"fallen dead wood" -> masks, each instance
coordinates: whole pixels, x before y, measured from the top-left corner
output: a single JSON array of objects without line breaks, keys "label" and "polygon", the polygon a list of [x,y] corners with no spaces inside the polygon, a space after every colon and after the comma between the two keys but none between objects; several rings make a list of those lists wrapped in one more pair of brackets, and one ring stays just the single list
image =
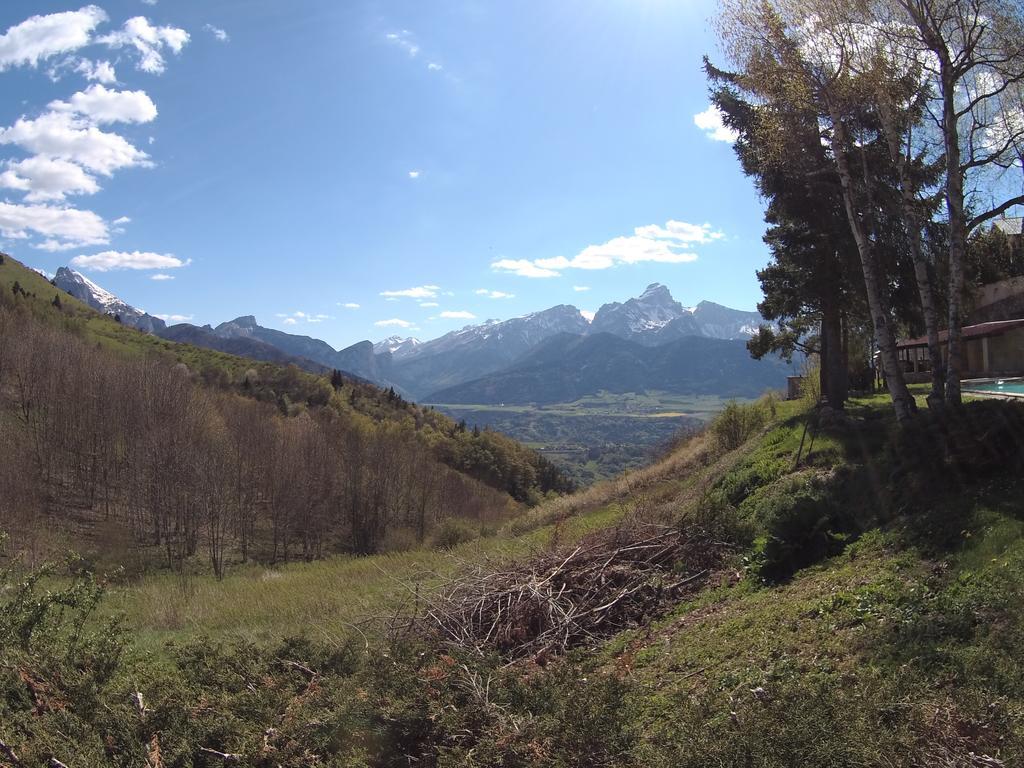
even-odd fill
[{"label": "fallen dead wood", "polygon": [[203,754],[212,756],[218,758],[227,763],[230,762],[239,762],[242,760],[242,756],[237,754],[223,752],[210,748],[204,747],[200,747],[199,752]]},{"label": "fallen dead wood", "polygon": [[0,755],[11,765],[18,767],[24,765],[15,752],[13,748],[0,739]]},{"label": "fallen dead wood", "polygon": [[500,567],[476,566],[448,582],[437,597],[425,600],[416,622],[418,627],[439,636],[447,644],[482,655],[495,651],[511,660],[532,657],[541,664],[550,656],[642,624],[663,613],[672,604],[699,588],[720,562],[730,546],[696,527],[687,529],[636,522],[628,526],[592,534],[572,550],[540,554],[526,561]]}]

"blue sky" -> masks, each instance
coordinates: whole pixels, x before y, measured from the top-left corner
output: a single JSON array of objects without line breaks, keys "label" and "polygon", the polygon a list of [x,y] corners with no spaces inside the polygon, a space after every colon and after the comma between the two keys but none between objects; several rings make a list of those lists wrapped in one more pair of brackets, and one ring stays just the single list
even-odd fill
[{"label": "blue sky", "polygon": [[210,324],[251,313],[266,325],[322,338],[337,346],[397,334],[431,338],[469,323],[572,303],[586,310],[640,293],[649,282],[664,282],[685,305],[705,299],[752,310],[760,295],[754,271],[766,262],[760,201],[738,167],[727,137],[699,128],[694,118],[709,107],[700,57],[716,53],[712,2],[680,0],[524,0],[517,3],[329,0],[130,0],[96,3],[6,0],[0,8],[0,247],[32,265],[51,271],[69,262],[106,288],[150,312]]}]

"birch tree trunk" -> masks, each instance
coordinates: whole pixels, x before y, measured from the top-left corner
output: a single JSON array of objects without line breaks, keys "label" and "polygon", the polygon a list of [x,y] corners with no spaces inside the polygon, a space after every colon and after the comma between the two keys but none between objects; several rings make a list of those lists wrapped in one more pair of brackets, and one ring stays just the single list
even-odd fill
[{"label": "birch tree trunk", "polygon": [[852,174],[846,152],[848,138],[845,124],[835,110],[830,110],[833,127],[830,138],[831,148],[840,179],[843,199],[848,221],[856,244],[861,263],[869,309],[886,377],[886,382],[898,421],[904,422],[910,419],[916,411],[916,404],[909,392],[897,354],[895,336],[890,322],[888,303],[883,293],[871,242],[857,213],[854,197]]},{"label": "birch tree trunk", "polygon": [[945,376],[939,339],[938,313],[934,287],[924,252],[922,237],[923,224],[916,189],[909,177],[908,158],[911,151],[909,141],[905,152],[901,133],[898,129],[886,95],[882,94],[879,99],[879,112],[891,159],[897,168],[901,195],[901,206],[925,325],[931,369],[931,392],[928,399],[928,403],[943,403],[945,396]]},{"label": "birch tree trunk", "polygon": [[955,405],[961,404],[960,378],[962,373],[962,297],[964,285],[963,262],[966,249],[967,225],[965,210],[964,181],[961,165],[960,141],[955,102],[956,79],[948,56],[940,56],[940,67],[943,107],[943,130],[946,172],[946,196],[949,230],[949,270],[948,361],[946,371],[946,402]]}]

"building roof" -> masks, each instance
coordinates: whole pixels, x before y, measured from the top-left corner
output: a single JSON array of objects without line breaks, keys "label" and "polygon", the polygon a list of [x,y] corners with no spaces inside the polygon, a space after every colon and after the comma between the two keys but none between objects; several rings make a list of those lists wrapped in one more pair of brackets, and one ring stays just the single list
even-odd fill
[{"label": "building roof", "polygon": [[1024,217],[1008,217],[999,219],[994,222],[994,226],[1006,235],[1011,236],[1015,235],[1020,236],[1024,231]]},{"label": "building roof", "polygon": [[[963,338],[966,340],[1000,335],[1012,329],[1024,327],[1024,318],[996,321],[962,327]],[[927,336],[917,337],[917,338],[899,341],[897,346],[902,349],[907,348],[927,346]],[[946,343],[948,339],[948,330],[943,330],[939,332],[939,343]]]}]

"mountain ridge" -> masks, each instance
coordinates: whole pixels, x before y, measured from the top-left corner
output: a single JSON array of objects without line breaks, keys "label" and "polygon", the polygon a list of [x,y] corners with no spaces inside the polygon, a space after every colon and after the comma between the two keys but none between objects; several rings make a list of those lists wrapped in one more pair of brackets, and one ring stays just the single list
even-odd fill
[{"label": "mountain ridge", "polygon": [[[361,341],[339,350],[320,339],[261,326],[254,315],[243,315],[211,327],[184,323],[169,327],[161,320],[135,308],[73,270],[62,266],[54,283],[103,312],[119,315],[126,324],[168,339],[273,362],[292,363],[312,371],[336,369],[418,399],[438,395],[477,381],[476,387],[486,387],[482,380],[505,371],[521,371],[522,360],[554,338],[564,336],[599,341],[571,346],[574,351],[587,350],[598,357],[593,361],[575,360],[588,377],[599,362],[613,388],[631,382],[640,390],[651,387],[640,374],[659,357],[658,371],[670,364],[664,362],[665,352],[649,354],[612,342],[611,338],[654,350],[691,337],[737,342],[750,338],[764,321],[757,312],[739,311],[707,300],[687,308],[674,299],[668,287],[655,281],[638,296],[602,305],[590,321],[574,305],[562,304],[517,317],[468,325],[430,340],[392,336],[377,342]],[[731,347],[709,346],[706,353],[732,355]],[[732,391],[732,384],[713,372],[708,373],[726,391]],[[697,347],[691,343],[672,347],[679,355]],[[551,375],[555,375],[559,361],[551,361]]]},{"label": "mountain ridge", "polygon": [[686,336],[658,346],[649,346],[608,333],[598,333],[581,337],[564,334],[550,339],[507,368],[486,376],[429,394],[424,402],[440,404],[546,404],[575,401],[605,391],[617,394],[653,390],[692,395],[717,395],[723,397],[756,397],[767,389],[780,387],[791,368],[779,359],[753,360],[742,341],[694,336]]},{"label": "mountain ridge", "polygon": [[57,271],[52,281],[54,286],[73,296],[99,312],[116,317],[124,324],[147,333],[155,334],[167,327],[165,321],[131,305],[87,278],[80,273],[63,265]]}]

